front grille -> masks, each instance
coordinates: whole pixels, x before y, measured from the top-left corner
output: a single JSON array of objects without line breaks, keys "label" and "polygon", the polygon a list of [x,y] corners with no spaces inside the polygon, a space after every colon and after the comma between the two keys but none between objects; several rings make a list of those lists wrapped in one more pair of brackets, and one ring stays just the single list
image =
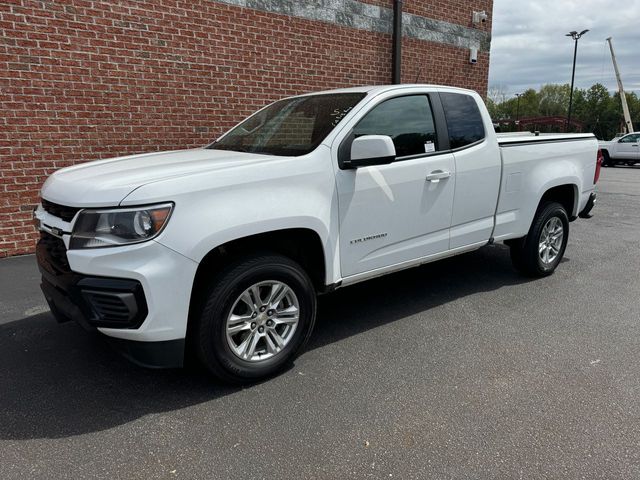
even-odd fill
[{"label": "front grille", "polygon": [[37,253],[38,259],[41,265],[53,274],[72,272],[67,258],[65,244],[61,239],[41,230],[40,235],[40,239],[37,246]]},{"label": "front grille", "polygon": [[42,206],[45,211],[54,216],[60,218],[66,222],[70,222],[81,208],[65,206],[61,205],[42,199]]}]

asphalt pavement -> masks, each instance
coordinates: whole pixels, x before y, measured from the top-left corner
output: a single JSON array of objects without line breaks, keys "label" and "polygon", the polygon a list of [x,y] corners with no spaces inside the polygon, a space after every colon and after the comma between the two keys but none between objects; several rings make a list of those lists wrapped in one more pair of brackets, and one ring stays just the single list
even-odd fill
[{"label": "asphalt pavement", "polygon": [[571,223],[570,239],[564,261],[552,277],[536,280],[521,278],[511,268],[507,247],[500,245],[350,287],[321,298],[316,332],[306,352],[280,377],[243,389],[223,387],[198,370],[148,370],[132,365],[112,351],[97,334],[89,334],[73,323],[57,325],[43,303],[34,256],[0,260],[0,476],[4,479],[110,478],[223,479],[342,479],[351,478],[454,479],[640,479],[640,168],[603,168],[595,217]]}]

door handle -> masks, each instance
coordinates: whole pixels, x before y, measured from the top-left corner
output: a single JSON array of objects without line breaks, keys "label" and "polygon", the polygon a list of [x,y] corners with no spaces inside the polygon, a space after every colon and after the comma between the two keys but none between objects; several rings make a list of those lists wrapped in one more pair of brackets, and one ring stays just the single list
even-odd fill
[{"label": "door handle", "polygon": [[429,181],[433,183],[438,183],[441,179],[445,179],[450,177],[452,172],[440,170],[434,170],[426,176],[426,181]]}]

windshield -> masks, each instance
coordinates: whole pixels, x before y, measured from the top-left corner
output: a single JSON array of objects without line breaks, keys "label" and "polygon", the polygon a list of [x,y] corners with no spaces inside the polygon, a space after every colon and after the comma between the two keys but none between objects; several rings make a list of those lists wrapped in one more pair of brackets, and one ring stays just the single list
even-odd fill
[{"label": "windshield", "polygon": [[365,95],[364,93],[344,93],[342,94],[325,94],[291,98],[277,101],[241,123],[207,148],[286,156],[295,156],[307,154],[315,149],[342,119]]}]

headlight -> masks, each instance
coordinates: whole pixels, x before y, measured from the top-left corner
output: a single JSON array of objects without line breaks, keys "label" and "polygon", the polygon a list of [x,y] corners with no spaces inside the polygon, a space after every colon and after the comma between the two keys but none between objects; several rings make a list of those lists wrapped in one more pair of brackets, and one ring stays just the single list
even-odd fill
[{"label": "headlight", "polygon": [[90,209],[82,210],[75,222],[70,242],[70,249],[92,248],[118,246],[142,242],[152,239],[160,233],[168,221],[173,207],[171,203],[141,207],[94,210]]}]

